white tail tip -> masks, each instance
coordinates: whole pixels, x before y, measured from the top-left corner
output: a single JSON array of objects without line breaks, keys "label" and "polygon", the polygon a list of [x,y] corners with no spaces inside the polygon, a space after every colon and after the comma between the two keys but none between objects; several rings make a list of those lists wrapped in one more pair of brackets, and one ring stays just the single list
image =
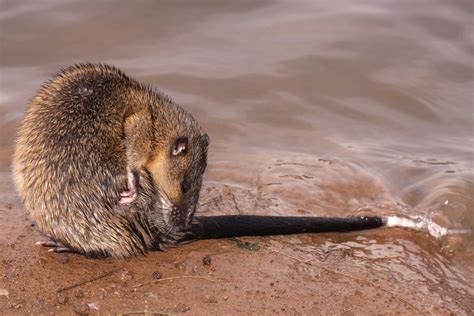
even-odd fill
[{"label": "white tail tip", "polygon": [[408,228],[417,230],[422,231],[426,231],[432,236],[438,239],[449,234],[454,233],[469,233],[469,231],[461,230],[452,231],[434,222],[429,218],[417,216],[411,217],[388,216],[384,218],[385,220],[385,226],[390,227],[397,227]]}]

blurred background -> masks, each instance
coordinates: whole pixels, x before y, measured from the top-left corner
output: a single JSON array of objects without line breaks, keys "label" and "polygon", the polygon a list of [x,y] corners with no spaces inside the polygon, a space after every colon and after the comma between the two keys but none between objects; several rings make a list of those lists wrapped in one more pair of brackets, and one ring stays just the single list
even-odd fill
[{"label": "blurred background", "polygon": [[448,264],[458,264],[472,277],[474,262],[473,238],[474,218],[473,140],[474,136],[473,1],[402,0],[398,1],[245,1],[26,1],[0,0],[0,199],[17,204],[9,174],[15,133],[29,100],[41,84],[63,67],[85,61],[113,64],[135,79],[149,84],[168,95],[194,115],[211,137],[209,165],[202,197],[201,213],[220,213],[345,216],[363,213],[419,216],[447,228],[455,238],[443,238],[438,250],[447,256]]}]

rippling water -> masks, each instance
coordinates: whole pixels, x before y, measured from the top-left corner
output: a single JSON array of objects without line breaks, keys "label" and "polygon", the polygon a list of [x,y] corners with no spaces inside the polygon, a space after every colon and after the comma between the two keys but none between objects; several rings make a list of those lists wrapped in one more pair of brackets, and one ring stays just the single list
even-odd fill
[{"label": "rippling water", "polygon": [[[473,5],[471,1],[257,1],[207,1],[203,3],[178,1],[161,3],[154,1],[127,2],[36,1],[24,2],[0,0],[0,123],[1,199],[16,202],[8,175],[15,132],[27,103],[40,85],[61,67],[75,62],[90,61],[114,64],[133,77],[157,87],[193,113],[211,136],[210,164],[202,199],[203,204],[227,192],[229,209],[213,210],[220,213],[333,215],[343,216],[365,212],[406,216],[421,216],[449,230],[450,234],[440,242],[440,253],[462,266],[470,277],[474,272],[474,209],[473,144],[474,136]],[[370,246],[371,254],[360,252],[360,256],[377,256],[377,248]]]}]

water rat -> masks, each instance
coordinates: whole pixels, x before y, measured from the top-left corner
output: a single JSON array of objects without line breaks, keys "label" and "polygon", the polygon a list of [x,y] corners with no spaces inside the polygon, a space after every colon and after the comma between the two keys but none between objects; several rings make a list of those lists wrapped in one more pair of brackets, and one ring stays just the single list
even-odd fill
[{"label": "water rat", "polygon": [[266,235],[337,231],[348,231],[380,227],[386,224],[385,218],[376,217],[325,218],[315,217],[233,216],[194,217],[206,165],[209,138],[192,116],[166,96],[130,78],[115,67],[89,63],[72,66],[63,70],[42,86],[30,103],[19,131],[13,162],[13,173],[16,187],[29,214],[40,230],[53,239],[48,242],[39,242],[57,252],[72,251],[91,256],[110,256],[122,258],[194,239],[233,237],[247,235]]},{"label": "water rat", "polygon": [[115,67],[98,64],[81,64],[66,68],[42,86],[30,103],[19,131],[13,162],[13,172],[15,184],[30,217],[42,231],[52,238],[52,242],[41,243],[46,246],[56,246],[55,251],[74,250],[88,255],[124,257],[158,248],[179,238],[183,230],[190,226],[197,204],[203,176],[207,161],[208,137],[191,115],[167,97],[130,78]]}]

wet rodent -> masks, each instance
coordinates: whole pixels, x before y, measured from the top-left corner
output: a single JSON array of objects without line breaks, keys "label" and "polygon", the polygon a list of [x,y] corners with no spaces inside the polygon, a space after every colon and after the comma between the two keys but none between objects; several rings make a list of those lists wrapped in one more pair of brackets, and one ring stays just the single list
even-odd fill
[{"label": "wet rodent", "polygon": [[209,139],[192,116],[166,96],[130,78],[117,68],[101,64],[81,64],[64,69],[41,87],[29,105],[19,131],[13,162],[13,173],[16,186],[30,217],[42,231],[60,245],[59,249],[68,249],[92,256],[110,256],[122,258],[162,247],[179,239],[190,226],[199,197],[203,175],[207,162],[207,151]]},{"label": "wet rodent", "polygon": [[192,116],[167,97],[130,78],[115,67],[99,64],[82,64],[67,68],[41,87],[37,94],[31,101],[19,131],[13,163],[15,184],[30,217],[44,233],[51,237],[53,241],[39,243],[45,246],[51,246],[53,251],[73,251],[96,257],[109,256],[123,258],[195,239],[221,238],[251,235],[255,236],[337,231],[349,231],[380,227],[387,223],[382,217],[325,218],[321,217],[230,216],[194,217],[207,161],[209,139]]}]

